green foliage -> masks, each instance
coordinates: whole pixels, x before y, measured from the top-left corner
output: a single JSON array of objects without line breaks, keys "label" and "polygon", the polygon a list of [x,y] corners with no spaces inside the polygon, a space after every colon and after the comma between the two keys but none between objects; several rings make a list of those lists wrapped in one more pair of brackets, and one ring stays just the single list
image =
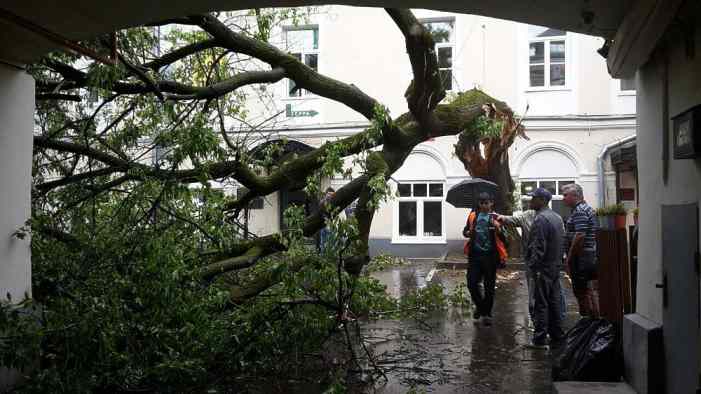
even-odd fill
[{"label": "green foliage", "polygon": [[372,258],[370,262],[366,267],[366,272],[375,272],[384,270],[389,268],[402,266],[408,264],[407,260],[403,258],[388,254],[381,254]]},{"label": "green foliage", "polygon": [[468,292],[467,286],[465,282],[461,282],[455,287],[449,297],[449,301],[451,305],[456,307],[463,308],[470,308],[472,305],[471,299]]},{"label": "green foliage", "polygon": [[609,216],[626,215],[627,211],[624,205],[619,203],[619,204],[610,205],[605,207],[597,208],[595,212],[596,212],[597,216]]}]

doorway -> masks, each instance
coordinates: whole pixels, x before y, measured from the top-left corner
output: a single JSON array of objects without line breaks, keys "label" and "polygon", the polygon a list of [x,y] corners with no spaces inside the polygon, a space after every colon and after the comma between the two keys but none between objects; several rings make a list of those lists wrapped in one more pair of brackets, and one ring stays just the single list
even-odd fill
[{"label": "doorway", "polygon": [[695,393],[699,387],[699,296],[698,239],[698,204],[662,206],[663,277],[661,287],[663,294],[663,328],[667,389],[668,393]]}]

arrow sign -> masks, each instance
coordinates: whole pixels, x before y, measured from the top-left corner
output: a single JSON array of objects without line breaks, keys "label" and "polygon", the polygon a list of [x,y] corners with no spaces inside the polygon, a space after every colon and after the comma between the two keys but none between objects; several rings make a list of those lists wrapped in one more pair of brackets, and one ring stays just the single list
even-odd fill
[{"label": "arrow sign", "polygon": [[286,108],[286,116],[289,117],[313,117],[319,114],[317,111],[313,110],[309,110],[293,111],[292,109],[292,105],[287,103]]}]

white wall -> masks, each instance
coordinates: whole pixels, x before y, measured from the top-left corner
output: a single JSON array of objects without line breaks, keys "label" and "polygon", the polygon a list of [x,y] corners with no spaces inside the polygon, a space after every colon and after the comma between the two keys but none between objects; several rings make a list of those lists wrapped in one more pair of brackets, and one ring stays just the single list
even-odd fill
[{"label": "white wall", "polygon": [[[663,118],[663,102],[665,95],[663,80],[665,58],[660,54],[656,54],[646,65],[639,69],[637,76],[638,87],[637,102],[639,122],[637,149],[640,190],[640,220],[637,311],[649,319],[662,324],[662,291],[654,286],[662,281],[662,260],[661,205],[693,203],[701,201],[701,166],[698,160],[674,160],[670,141],[669,177],[666,185],[663,181],[663,167],[662,156],[663,136],[662,129],[664,122],[668,122],[671,136],[672,124],[670,120]],[[693,106],[701,104],[701,44],[701,30],[696,29],[694,42],[696,54],[695,59],[688,59],[685,54],[684,41],[676,40],[669,50],[669,117],[673,116]]]},{"label": "white wall", "polygon": [[13,236],[14,232],[24,225],[31,215],[31,202],[32,136],[34,124],[34,80],[24,71],[0,63],[0,186],[0,249],[0,300],[7,300],[8,293],[14,302],[20,301],[31,294],[31,253],[29,236],[22,240]]}]

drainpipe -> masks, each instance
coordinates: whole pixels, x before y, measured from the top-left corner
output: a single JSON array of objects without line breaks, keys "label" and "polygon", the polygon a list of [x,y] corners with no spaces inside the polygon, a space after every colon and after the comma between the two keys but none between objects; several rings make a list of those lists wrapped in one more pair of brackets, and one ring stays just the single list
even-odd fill
[{"label": "drainpipe", "polygon": [[598,180],[599,202],[599,207],[605,206],[605,193],[606,189],[605,180],[605,170],[604,159],[607,154],[613,149],[623,145],[629,142],[636,140],[636,136],[637,135],[633,134],[603,147],[603,148],[597,159],[598,171]]}]

